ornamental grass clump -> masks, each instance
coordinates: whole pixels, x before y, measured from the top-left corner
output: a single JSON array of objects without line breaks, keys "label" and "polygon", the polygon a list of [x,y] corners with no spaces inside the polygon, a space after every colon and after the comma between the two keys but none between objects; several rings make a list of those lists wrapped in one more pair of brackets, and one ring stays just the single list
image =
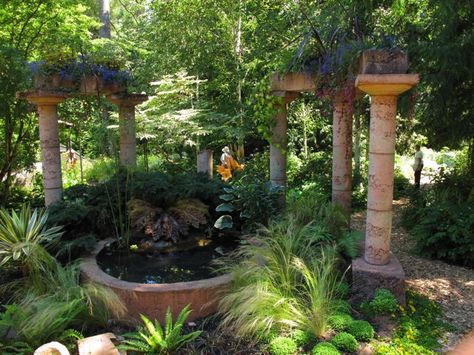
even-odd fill
[{"label": "ornamental grass clump", "polygon": [[270,354],[275,355],[291,355],[295,354],[297,350],[297,346],[296,342],[292,339],[287,337],[277,337],[270,342],[269,347]]},{"label": "ornamental grass clump", "polygon": [[370,323],[364,320],[357,320],[350,322],[350,323],[347,327],[346,331],[350,334],[351,334],[359,341],[369,341],[373,338],[375,333],[374,329]]},{"label": "ornamental grass clump", "polygon": [[341,351],[350,352],[356,352],[359,346],[357,341],[354,336],[346,332],[341,332],[336,335],[331,339],[331,343],[338,349]]},{"label": "ornamental grass clump", "polygon": [[311,355],[340,355],[341,353],[334,345],[328,342],[320,342],[322,343],[318,343],[315,347],[314,346],[311,352]]},{"label": "ornamental grass clump", "polygon": [[338,281],[335,265],[337,259],[334,248],[315,249],[310,242],[315,237],[312,225],[299,226],[290,221],[273,224],[248,243],[240,248],[232,259],[241,261],[231,267],[224,267],[226,272],[233,272],[234,279],[229,292],[222,297],[219,303],[219,312],[222,317],[222,326],[230,328],[239,336],[251,336],[263,339],[271,330],[283,330],[300,329],[320,338],[328,329],[328,318],[334,311],[332,303]]}]

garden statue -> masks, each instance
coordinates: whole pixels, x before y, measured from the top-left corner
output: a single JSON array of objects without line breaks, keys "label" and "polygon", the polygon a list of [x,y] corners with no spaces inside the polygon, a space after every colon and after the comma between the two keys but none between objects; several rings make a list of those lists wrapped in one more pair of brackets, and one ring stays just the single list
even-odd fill
[{"label": "garden statue", "polygon": [[232,176],[232,171],[239,171],[243,169],[243,164],[239,164],[233,157],[228,146],[225,146],[222,150],[223,154],[221,156],[220,160],[221,164],[217,166],[217,171],[221,176],[224,181],[228,181]]}]

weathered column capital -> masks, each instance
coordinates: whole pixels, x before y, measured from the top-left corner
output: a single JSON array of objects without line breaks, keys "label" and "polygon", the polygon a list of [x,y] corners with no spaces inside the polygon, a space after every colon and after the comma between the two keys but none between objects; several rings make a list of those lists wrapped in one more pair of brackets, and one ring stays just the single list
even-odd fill
[{"label": "weathered column capital", "polygon": [[356,77],[355,85],[358,89],[372,96],[397,96],[415,86],[419,81],[419,74],[361,74]]},{"label": "weathered column capital", "polygon": [[273,95],[277,97],[281,97],[283,102],[281,103],[285,104],[289,104],[300,96],[300,93],[298,92],[286,91],[273,91]]},{"label": "weathered column capital", "polygon": [[148,96],[144,94],[137,94],[122,93],[118,94],[114,94],[107,96],[107,99],[114,104],[118,106],[135,106],[142,103],[148,99]]},{"label": "weathered column capital", "polygon": [[38,90],[38,91],[25,92],[20,94],[19,97],[23,98],[30,102],[39,106],[55,106],[67,99],[67,94],[62,92],[58,92],[42,91]]},{"label": "weathered column capital", "polygon": [[271,87],[273,91],[301,92],[314,92],[316,88],[317,77],[313,74],[300,72],[294,73],[286,73],[288,74],[273,73],[271,76]]}]

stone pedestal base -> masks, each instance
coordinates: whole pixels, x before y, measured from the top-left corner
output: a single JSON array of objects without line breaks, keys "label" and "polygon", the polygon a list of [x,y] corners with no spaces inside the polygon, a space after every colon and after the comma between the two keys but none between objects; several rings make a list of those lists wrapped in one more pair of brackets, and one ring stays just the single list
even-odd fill
[{"label": "stone pedestal base", "polygon": [[360,257],[352,261],[352,284],[353,297],[352,299],[355,304],[372,299],[377,288],[384,288],[390,290],[395,296],[401,305],[405,305],[405,274],[401,265],[397,258],[392,254],[390,254],[390,262],[385,265],[373,265],[368,263],[361,257]]}]

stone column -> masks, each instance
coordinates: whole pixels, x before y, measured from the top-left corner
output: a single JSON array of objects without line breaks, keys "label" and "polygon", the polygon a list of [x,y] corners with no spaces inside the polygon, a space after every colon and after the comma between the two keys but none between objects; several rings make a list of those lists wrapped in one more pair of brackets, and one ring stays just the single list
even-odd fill
[{"label": "stone column", "polygon": [[392,220],[393,181],[396,127],[397,96],[406,91],[418,83],[418,75],[412,74],[365,74],[357,76],[355,84],[357,88],[371,96],[371,111],[369,155],[368,200],[364,257],[353,261],[353,280],[355,285],[361,287],[360,292],[372,294],[377,287],[384,287],[390,289],[396,295],[400,302],[404,303],[404,275],[402,267],[396,258],[390,253],[390,244]]},{"label": "stone column", "polygon": [[349,103],[343,95],[337,95],[334,99],[333,124],[333,150],[332,173],[332,200],[333,204],[339,204],[344,210],[349,218],[351,213],[352,181],[352,118],[349,114]]},{"label": "stone column", "polygon": [[281,100],[276,106],[278,111],[275,117],[275,125],[273,129],[270,147],[270,180],[273,186],[286,187],[287,181],[286,169],[287,167],[287,146],[288,142],[287,133],[287,128],[288,124],[287,119],[287,105],[296,98],[299,94],[281,91],[274,91],[274,95]]},{"label": "stone column", "polygon": [[118,106],[119,110],[119,134],[120,140],[119,144],[120,146],[119,150],[120,162],[124,167],[131,168],[136,167],[137,158],[136,155],[136,134],[135,111],[135,106],[143,102],[147,99],[147,95],[135,94],[115,94],[108,97],[110,101]]},{"label": "stone column", "polygon": [[45,205],[48,206],[57,201],[61,200],[62,196],[61,157],[60,152],[59,131],[57,109],[57,105],[65,100],[66,96],[61,93],[33,93],[26,96],[28,101],[38,106],[39,122],[39,129],[44,190],[45,198]]},{"label": "stone column", "polygon": [[212,180],[213,174],[213,151],[208,149],[205,149],[200,151],[197,155],[197,172],[200,173],[206,173]]}]

